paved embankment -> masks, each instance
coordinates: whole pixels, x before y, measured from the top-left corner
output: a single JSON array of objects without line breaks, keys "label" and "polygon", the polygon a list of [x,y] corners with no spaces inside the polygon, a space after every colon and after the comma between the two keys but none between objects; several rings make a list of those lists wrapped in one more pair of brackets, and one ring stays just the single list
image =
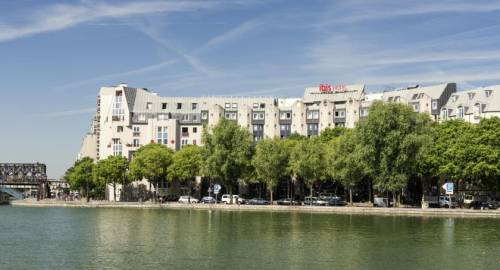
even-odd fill
[{"label": "paved embankment", "polygon": [[182,209],[205,210],[242,211],[258,211],[291,212],[323,213],[344,214],[388,215],[417,216],[432,216],[455,217],[479,217],[477,218],[487,217],[500,218],[500,210],[480,210],[458,209],[442,209],[432,208],[428,209],[412,208],[384,208],[362,207],[331,207],[309,206],[289,206],[269,205],[263,206],[253,205],[195,204],[182,204],[176,203],[154,204],[150,203],[93,201],[89,203],[82,201],[71,201],[67,202],[63,201],[51,200],[36,201],[36,200],[27,199],[25,200],[17,200],[10,202],[14,206],[37,207],[69,207],[92,208],[124,208],[147,209]]}]

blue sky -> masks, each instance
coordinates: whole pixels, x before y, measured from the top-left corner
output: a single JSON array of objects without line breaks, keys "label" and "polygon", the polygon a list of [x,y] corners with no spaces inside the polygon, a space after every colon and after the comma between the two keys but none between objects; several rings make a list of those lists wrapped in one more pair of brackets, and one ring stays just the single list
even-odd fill
[{"label": "blue sky", "polygon": [[301,96],[304,88],[322,83],[366,83],[370,92],[410,84],[430,84],[448,81],[455,82],[463,89],[500,82],[500,1],[445,0],[441,1],[420,0],[396,1],[361,0],[327,1],[243,0],[237,1],[163,1],[155,0],[89,1],[60,1],[21,0],[17,1],[0,1],[0,112],[3,117],[0,133],[0,162],[46,162],[50,177],[59,177],[74,161],[84,134],[88,131],[99,87],[125,82],[131,86],[146,87],[162,95],[252,95]]}]

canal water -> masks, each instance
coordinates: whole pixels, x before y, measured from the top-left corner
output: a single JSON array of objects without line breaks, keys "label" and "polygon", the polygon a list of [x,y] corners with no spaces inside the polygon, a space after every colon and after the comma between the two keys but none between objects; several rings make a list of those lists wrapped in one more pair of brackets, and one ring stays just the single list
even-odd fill
[{"label": "canal water", "polygon": [[324,214],[185,210],[88,209],[66,208],[30,208],[3,206],[0,210],[0,269],[240,269],[465,269],[500,269],[500,219],[443,218],[429,217],[396,217]]}]

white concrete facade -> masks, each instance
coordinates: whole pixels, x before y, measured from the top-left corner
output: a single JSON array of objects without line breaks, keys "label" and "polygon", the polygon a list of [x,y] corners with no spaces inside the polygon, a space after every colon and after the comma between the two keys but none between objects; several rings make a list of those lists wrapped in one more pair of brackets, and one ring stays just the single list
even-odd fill
[{"label": "white concrete facade", "polygon": [[453,94],[441,110],[440,115],[440,120],[461,119],[471,123],[479,123],[482,118],[500,117],[500,85],[493,85],[495,86],[484,87],[458,92]]},{"label": "white concrete facade", "polygon": [[353,128],[357,122],[368,114],[368,109],[374,100],[382,100],[389,102],[402,102],[413,106],[415,111],[428,113],[437,121],[442,108],[446,103],[450,95],[456,92],[456,84],[448,83],[425,87],[415,86],[398,90],[366,94],[364,85],[323,85],[306,88],[302,98],[259,97],[161,97],[147,89],[129,87],[125,84],[101,88],[97,100],[97,109],[90,131],[85,137],[78,158],[88,156],[98,160],[113,155],[121,155],[128,158],[143,145],[153,142],[163,144],[174,150],[178,150],[184,145],[201,144],[203,128],[211,128],[222,118],[233,120],[252,134],[254,142],[263,138],[286,137],[294,132],[306,136],[316,136],[326,128],[341,127]]}]

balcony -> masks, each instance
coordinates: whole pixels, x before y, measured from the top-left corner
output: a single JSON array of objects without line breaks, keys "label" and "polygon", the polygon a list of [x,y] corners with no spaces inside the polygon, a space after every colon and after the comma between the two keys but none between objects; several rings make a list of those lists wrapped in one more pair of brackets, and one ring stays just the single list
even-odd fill
[{"label": "balcony", "polygon": [[189,136],[189,132],[181,132],[181,136],[184,137],[188,137]]},{"label": "balcony", "polygon": [[124,120],[124,116],[112,116],[112,121],[123,121]]},{"label": "balcony", "polygon": [[133,132],[133,137],[140,137],[140,132]]}]

